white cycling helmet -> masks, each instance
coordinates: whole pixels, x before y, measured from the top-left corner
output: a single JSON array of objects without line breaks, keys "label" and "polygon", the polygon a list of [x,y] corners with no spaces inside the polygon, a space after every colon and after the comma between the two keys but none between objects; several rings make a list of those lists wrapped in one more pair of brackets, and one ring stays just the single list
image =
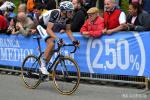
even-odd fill
[{"label": "white cycling helmet", "polygon": [[73,6],[72,2],[68,1],[64,1],[60,3],[59,9],[62,10],[69,11],[73,11],[74,10],[74,6]]},{"label": "white cycling helmet", "polygon": [[8,9],[15,9],[15,7],[16,7],[14,3],[7,1],[6,2],[5,1],[1,7],[0,5],[0,10],[5,11]]}]

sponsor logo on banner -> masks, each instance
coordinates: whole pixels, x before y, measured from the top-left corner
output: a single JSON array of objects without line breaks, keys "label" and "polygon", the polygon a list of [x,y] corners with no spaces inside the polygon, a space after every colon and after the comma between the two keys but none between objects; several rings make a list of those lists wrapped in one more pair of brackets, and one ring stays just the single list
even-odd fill
[{"label": "sponsor logo on banner", "polygon": [[21,63],[24,59],[26,55],[34,53],[33,52],[33,50],[31,49],[25,49],[21,48],[20,44],[20,40],[14,39],[16,38],[0,38],[0,61],[15,61],[16,62],[21,61]]},{"label": "sponsor logo on banner", "polygon": [[104,71],[108,72],[112,71],[112,72],[116,71],[116,74],[118,70],[119,71],[118,73],[127,71],[127,73],[132,72],[136,73],[138,76],[142,76],[144,72],[146,61],[145,50],[142,39],[138,33],[139,32],[133,32],[132,38],[118,38],[120,39],[112,38],[110,37],[103,40],[99,39],[89,39],[87,44],[86,57],[87,64],[89,69],[90,73],[97,73]]}]

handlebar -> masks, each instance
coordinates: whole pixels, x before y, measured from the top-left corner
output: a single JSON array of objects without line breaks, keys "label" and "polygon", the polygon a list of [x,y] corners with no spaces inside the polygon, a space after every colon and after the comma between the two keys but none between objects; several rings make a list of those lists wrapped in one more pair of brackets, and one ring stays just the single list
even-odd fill
[{"label": "handlebar", "polygon": [[61,48],[67,46],[71,46],[75,48],[71,51],[69,52],[71,53],[75,53],[78,47],[78,46],[73,45],[75,44],[65,44],[63,39],[59,39],[58,43],[57,41],[58,48],[54,51],[57,52],[61,49]]},{"label": "handlebar", "polygon": [[[61,48],[67,46],[71,46],[75,48],[71,51],[69,52],[71,53],[75,53],[77,49],[78,48],[80,47],[73,44],[65,44],[63,39],[61,37],[58,41],[55,41],[57,44],[58,45],[57,49],[54,50],[54,52],[59,52]],[[37,39],[38,44],[40,48],[41,49],[40,45],[40,41],[41,37],[40,35],[37,35],[33,37],[33,39]],[[41,51],[42,50],[40,50],[40,51]]]},{"label": "handlebar", "polygon": [[73,46],[75,48],[69,53],[75,53],[77,49],[77,48],[78,47],[73,44],[65,44],[62,46]]}]

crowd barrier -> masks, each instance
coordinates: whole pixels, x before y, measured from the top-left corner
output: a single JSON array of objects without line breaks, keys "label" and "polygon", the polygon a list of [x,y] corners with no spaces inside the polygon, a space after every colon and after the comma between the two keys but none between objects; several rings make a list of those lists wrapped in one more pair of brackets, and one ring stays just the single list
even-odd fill
[{"label": "crowd barrier", "polygon": [[[73,57],[77,62],[80,68],[82,74],[83,73],[87,73],[84,75],[115,75],[136,76],[149,78],[150,76],[150,47],[149,43],[150,39],[150,32],[119,32],[111,35],[105,35],[99,38],[90,38],[84,37],[78,33],[73,33],[75,39],[80,40],[80,47],[75,54],[70,54],[69,51],[73,48],[65,48],[64,54]],[[10,35],[0,34],[0,65],[13,67],[11,66],[14,66],[20,68],[21,65],[24,58],[29,54],[33,54],[38,55],[37,44],[36,40],[32,38],[34,37],[33,36],[25,37],[21,35]],[[67,36],[66,34],[58,34],[58,37],[63,38],[66,44],[71,42]],[[44,50],[46,45],[43,39],[41,42],[42,50]],[[95,76],[98,77],[102,77],[100,76]]]}]

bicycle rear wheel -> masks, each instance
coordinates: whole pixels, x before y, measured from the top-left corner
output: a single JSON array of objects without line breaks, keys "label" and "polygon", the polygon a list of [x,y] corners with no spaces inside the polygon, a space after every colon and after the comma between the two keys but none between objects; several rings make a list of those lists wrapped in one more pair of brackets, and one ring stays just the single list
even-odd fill
[{"label": "bicycle rear wheel", "polygon": [[76,62],[71,58],[67,56],[63,57],[60,57],[59,60],[57,60],[54,66],[53,75],[52,79],[53,78],[55,88],[59,91],[58,92],[65,95],[69,95],[75,92],[79,85],[80,79],[80,71],[78,66]]},{"label": "bicycle rear wheel", "polygon": [[39,71],[40,64],[40,60],[34,55],[29,55],[24,59],[21,69],[21,74],[23,81],[25,84],[27,88],[34,89],[40,84],[41,80],[40,79],[41,73]]}]

